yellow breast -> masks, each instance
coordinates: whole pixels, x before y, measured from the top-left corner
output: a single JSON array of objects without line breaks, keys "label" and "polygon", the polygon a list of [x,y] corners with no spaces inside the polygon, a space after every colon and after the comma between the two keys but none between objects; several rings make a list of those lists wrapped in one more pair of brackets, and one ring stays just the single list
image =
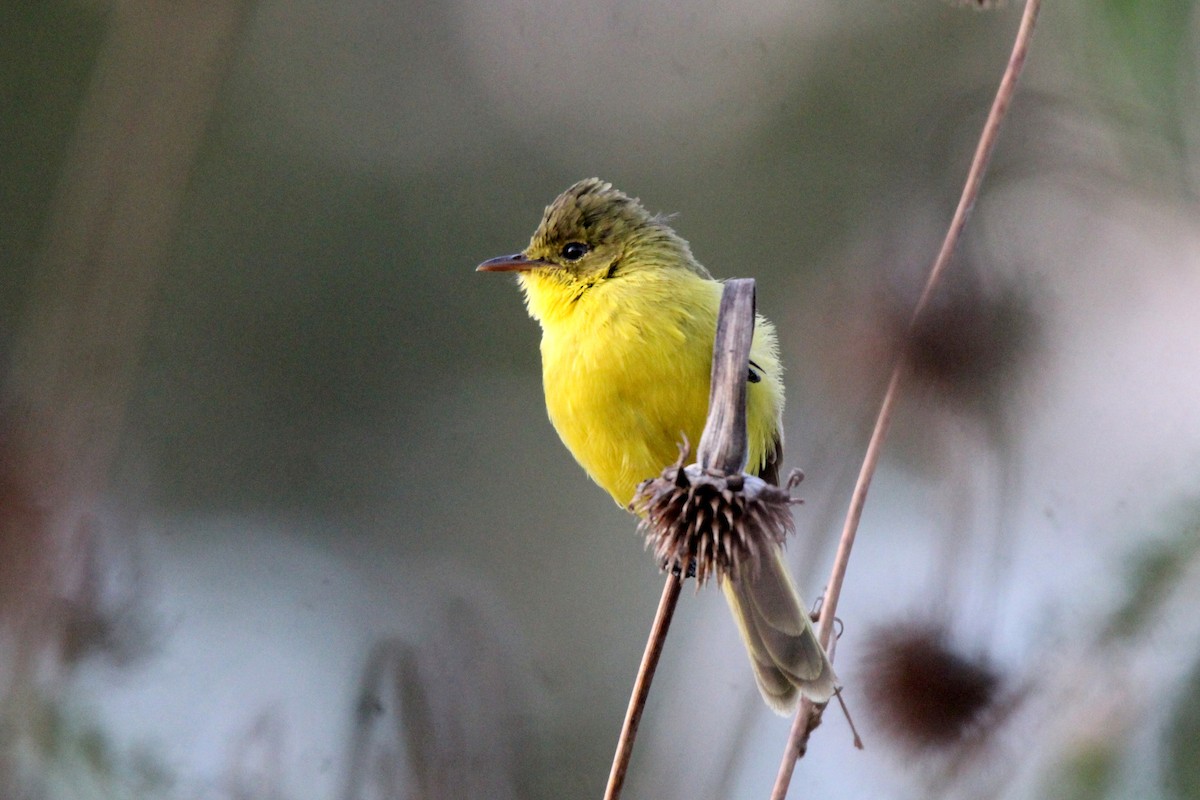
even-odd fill
[{"label": "yellow breast", "polygon": [[[541,321],[544,388],[549,416],[560,437],[588,474],[623,506],[629,503],[639,482],[655,475],[678,457],[678,444],[686,436],[693,448],[698,444],[707,413],[712,348],[722,284],[683,270],[629,275],[598,284],[572,302],[559,302],[558,287],[533,275],[522,276],[531,312]],[[764,373],[762,381],[748,385],[749,471],[757,471],[776,440],[783,396],[773,327],[759,317],[751,357]]]}]

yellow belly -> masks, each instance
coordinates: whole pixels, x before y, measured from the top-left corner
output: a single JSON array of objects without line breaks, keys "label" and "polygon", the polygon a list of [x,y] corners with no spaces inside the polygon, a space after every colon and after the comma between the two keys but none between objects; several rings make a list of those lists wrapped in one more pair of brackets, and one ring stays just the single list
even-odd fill
[{"label": "yellow belly", "polygon": [[[629,504],[640,481],[655,476],[678,456],[678,444],[685,438],[696,448],[707,414],[712,348],[721,284],[686,274],[663,285],[616,281],[588,292],[564,318],[543,320],[542,350],[544,387],[549,416],[560,437],[587,473],[621,505]],[[749,384],[748,421],[750,447],[748,469],[755,473],[776,440],[783,397],[773,331],[760,317],[751,356],[765,374],[762,381]]]}]

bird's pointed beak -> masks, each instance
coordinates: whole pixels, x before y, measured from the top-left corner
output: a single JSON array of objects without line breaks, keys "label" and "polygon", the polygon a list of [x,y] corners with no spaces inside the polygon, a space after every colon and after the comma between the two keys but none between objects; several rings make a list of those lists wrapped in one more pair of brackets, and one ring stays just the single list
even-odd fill
[{"label": "bird's pointed beak", "polygon": [[551,266],[548,262],[537,259],[530,259],[522,253],[502,256],[486,260],[477,266],[476,271],[501,272],[515,272],[526,271],[546,266]]}]

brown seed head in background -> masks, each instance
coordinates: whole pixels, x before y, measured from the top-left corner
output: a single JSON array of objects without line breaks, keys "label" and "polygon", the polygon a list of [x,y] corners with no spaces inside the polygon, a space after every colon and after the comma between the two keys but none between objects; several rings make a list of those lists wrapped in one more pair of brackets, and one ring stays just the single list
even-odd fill
[{"label": "brown seed head in background", "polygon": [[945,629],[931,622],[890,627],[875,634],[869,651],[864,658],[863,688],[877,725],[892,739],[915,750],[952,747],[969,735],[986,732],[1001,684],[1001,676],[981,659],[968,657],[957,652],[948,644]]},{"label": "brown seed head in background", "polygon": [[[912,375],[916,382],[951,404],[967,408],[992,408],[1011,401],[1012,388],[1030,367],[1039,332],[1038,319],[1030,296],[1018,287],[1011,285],[988,289],[971,271],[965,270],[947,281],[911,331],[908,354]],[[897,311],[895,326],[901,327],[903,314]]]}]

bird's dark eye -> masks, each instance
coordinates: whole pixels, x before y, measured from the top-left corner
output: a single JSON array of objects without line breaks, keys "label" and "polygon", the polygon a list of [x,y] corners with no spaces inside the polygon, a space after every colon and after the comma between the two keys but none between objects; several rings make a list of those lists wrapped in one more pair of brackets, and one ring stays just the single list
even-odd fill
[{"label": "bird's dark eye", "polygon": [[580,242],[569,242],[562,247],[561,252],[561,256],[568,261],[577,261],[587,253],[589,249],[587,244]]}]

